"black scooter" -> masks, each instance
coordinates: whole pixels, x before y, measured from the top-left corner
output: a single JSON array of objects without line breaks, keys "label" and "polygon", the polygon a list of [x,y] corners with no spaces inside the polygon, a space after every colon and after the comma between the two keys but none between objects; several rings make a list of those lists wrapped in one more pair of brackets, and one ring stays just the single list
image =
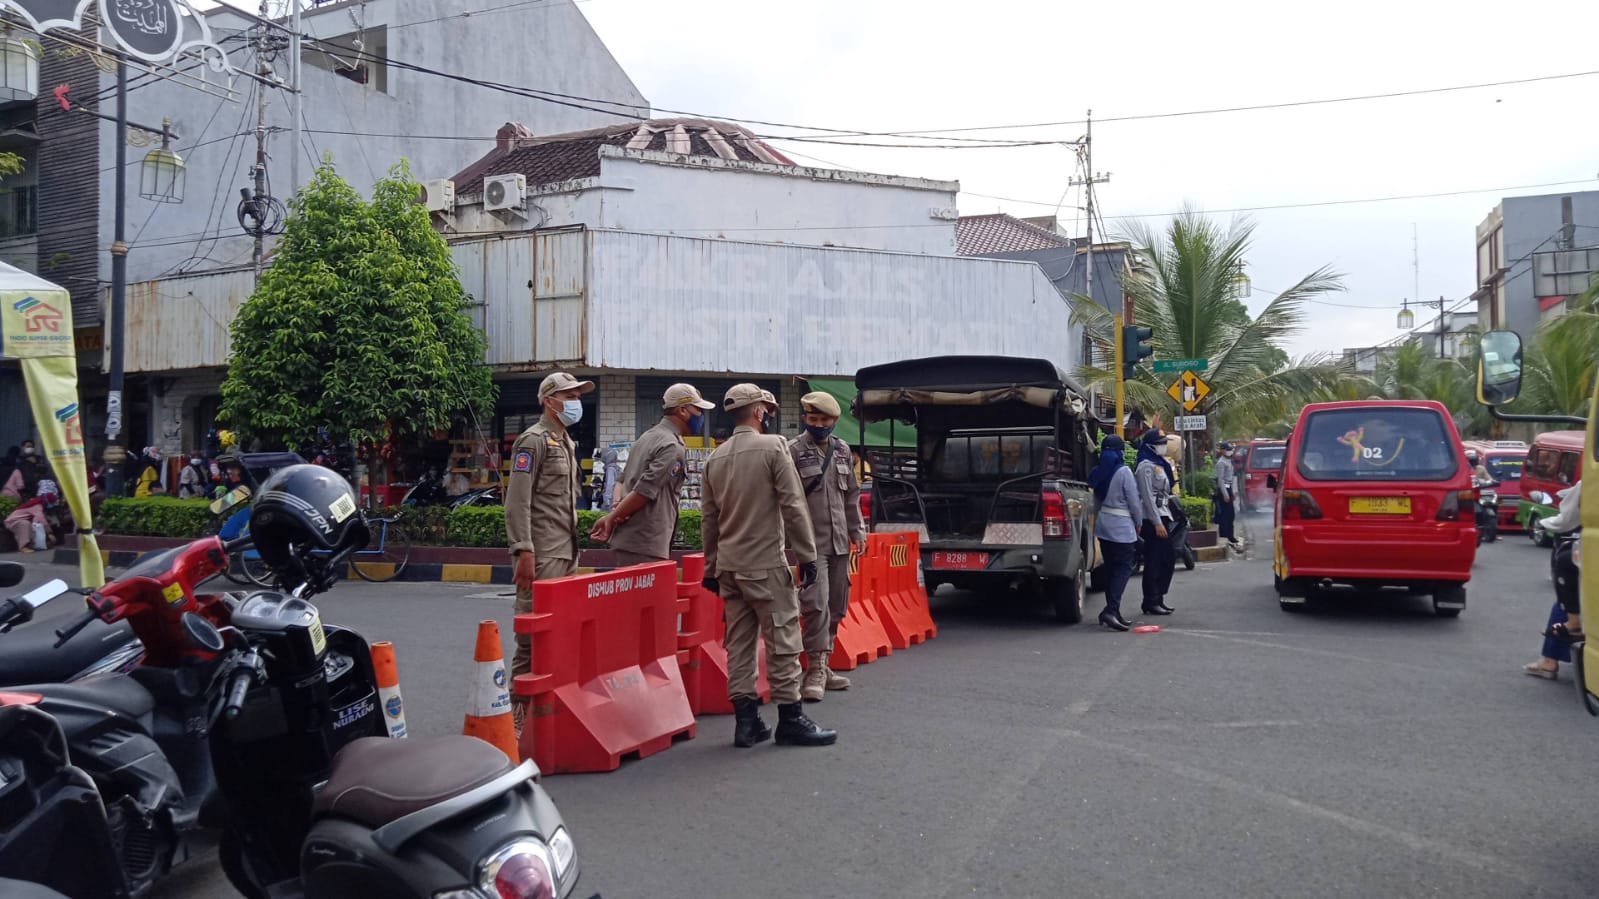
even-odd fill
[{"label": "black scooter", "polygon": [[[0,876],[42,883],[71,897],[140,897],[177,857],[198,796],[215,795],[205,812],[222,831],[220,858],[232,884],[249,897],[566,897],[575,889],[578,867],[570,836],[529,761],[518,766],[493,746],[470,736],[392,741],[384,733],[367,642],[354,632],[324,625],[307,596],[331,584],[347,552],[305,562],[311,579],[288,593],[261,591],[241,596],[195,596],[191,588],[227,565],[227,554],[244,546],[212,537],[165,553],[87,598],[88,611],[57,633],[64,643],[89,621],[130,619],[149,654],[133,674],[0,692],[0,696]],[[14,618],[32,617],[33,594],[3,606]],[[189,782],[202,775],[216,786]]]},{"label": "black scooter", "polygon": [[1498,534],[1499,498],[1496,490],[1497,482],[1490,486],[1486,485],[1479,488],[1476,510],[1476,524],[1478,532],[1478,545],[1497,542]]}]

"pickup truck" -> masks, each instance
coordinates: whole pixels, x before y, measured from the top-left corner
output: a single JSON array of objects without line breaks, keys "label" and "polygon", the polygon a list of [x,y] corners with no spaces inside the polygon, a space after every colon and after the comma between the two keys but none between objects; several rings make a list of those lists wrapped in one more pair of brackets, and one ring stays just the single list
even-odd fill
[{"label": "pickup truck", "polygon": [[[856,376],[857,395],[851,407],[860,423],[858,450],[869,465],[871,477],[861,493],[866,526],[874,532],[917,531],[920,537],[923,575],[929,592],[946,583],[965,589],[1021,588],[1050,605],[1060,623],[1081,621],[1095,546],[1092,536],[1093,498],[1085,480],[1093,455],[1083,391],[1052,363],[1041,359],[983,356],[947,356],[909,360],[861,369]],[[865,446],[865,423],[890,422],[890,447]]]}]

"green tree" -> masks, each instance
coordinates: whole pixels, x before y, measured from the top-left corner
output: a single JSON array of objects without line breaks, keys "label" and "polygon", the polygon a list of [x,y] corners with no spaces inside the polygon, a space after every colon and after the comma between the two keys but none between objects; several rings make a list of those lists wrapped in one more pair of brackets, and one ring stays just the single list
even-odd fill
[{"label": "green tree", "polygon": [[1463,436],[1468,438],[1489,437],[1491,424],[1486,408],[1476,403],[1474,382],[1476,366],[1475,354],[1462,358],[1437,358],[1436,344],[1431,338],[1408,341],[1380,359],[1370,386],[1372,397],[1390,399],[1426,399],[1441,402],[1448,408]]},{"label": "green tree", "polygon": [[1599,313],[1590,308],[1576,309],[1541,325],[1524,356],[1522,391],[1511,411],[1586,416],[1594,388],[1596,372],[1595,348],[1599,346]]},{"label": "green tree", "polygon": [[[1234,279],[1248,256],[1254,225],[1244,220],[1225,228],[1198,212],[1184,211],[1160,231],[1136,226],[1127,237],[1141,263],[1122,280],[1125,294],[1134,307],[1137,324],[1153,328],[1157,358],[1207,358],[1210,366],[1204,376],[1212,390],[1196,411],[1215,416],[1215,426],[1225,433],[1262,433],[1296,412],[1304,397],[1335,390],[1348,370],[1325,353],[1291,360],[1280,345],[1303,327],[1306,303],[1320,296],[1342,290],[1341,276],[1325,267],[1306,275],[1253,316],[1235,294]],[[1085,365],[1078,372],[1081,381],[1105,394],[1114,390],[1113,342],[1116,338],[1112,313],[1080,296],[1075,298],[1073,321],[1082,324],[1102,363]],[[1146,364],[1126,386],[1128,402],[1148,412],[1171,412],[1175,406],[1166,391],[1172,376],[1158,376]]]},{"label": "green tree", "polygon": [[376,184],[370,204],[337,174],[327,157],[306,186],[289,201],[290,212],[273,260],[233,323],[228,377],[222,387],[221,417],[243,436],[277,447],[316,442],[320,427],[335,441],[374,441],[446,427],[456,412],[484,413],[491,407],[496,392],[483,361],[486,342],[466,313],[466,300],[445,242],[429,225],[425,210],[411,202],[420,189],[403,162]]}]

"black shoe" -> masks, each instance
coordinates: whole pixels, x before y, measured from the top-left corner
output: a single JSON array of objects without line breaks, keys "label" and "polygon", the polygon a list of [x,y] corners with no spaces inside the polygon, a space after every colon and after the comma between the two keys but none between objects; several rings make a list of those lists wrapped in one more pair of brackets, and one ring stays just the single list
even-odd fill
[{"label": "black shoe", "polygon": [[745,699],[734,701],[736,719],[735,726],[734,745],[741,748],[748,748],[771,738],[772,732],[760,715],[758,701]]},{"label": "black shoe", "polygon": [[805,715],[802,704],[798,702],[779,704],[779,722],[776,729],[776,741],[778,745],[822,746],[834,744],[838,736],[836,731],[821,728]]},{"label": "black shoe", "polygon": [[1130,629],[1130,624],[1124,620],[1118,615],[1108,611],[1101,613],[1098,618],[1099,623],[1104,627],[1116,631],[1126,631]]},{"label": "black shoe", "polygon": [[1153,606],[1144,606],[1142,609],[1143,614],[1159,616],[1160,615],[1169,615],[1173,614],[1174,610],[1164,605],[1164,603],[1158,603]]}]

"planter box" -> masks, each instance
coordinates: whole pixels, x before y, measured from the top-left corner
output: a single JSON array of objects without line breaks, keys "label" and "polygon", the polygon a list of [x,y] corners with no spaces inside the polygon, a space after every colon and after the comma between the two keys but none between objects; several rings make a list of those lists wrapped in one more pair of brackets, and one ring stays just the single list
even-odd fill
[{"label": "planter box", "polygon": [[1187,535],[1187,542],[1190,547],[1197,549],[1214,547],[1218,545],[1219,535],[1217,529],[1212,528],[1200,531],[1190,530]]}]

